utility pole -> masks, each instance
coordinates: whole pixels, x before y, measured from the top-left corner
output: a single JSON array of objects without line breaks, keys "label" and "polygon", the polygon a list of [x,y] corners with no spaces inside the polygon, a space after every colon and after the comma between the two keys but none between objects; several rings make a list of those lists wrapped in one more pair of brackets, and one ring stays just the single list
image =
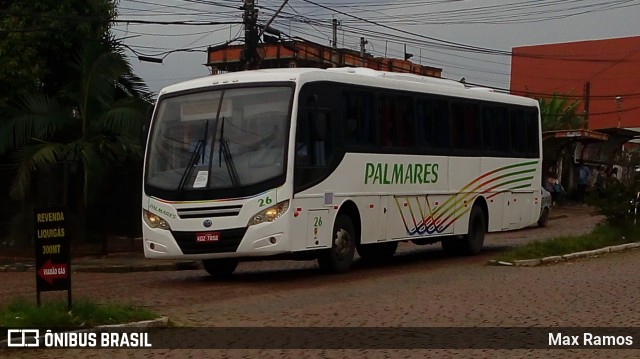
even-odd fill
[{"label": "utility pole", "polygon": [[362,59],[362,64],[364,67],[365,63],[365,45],[369,42],[363,37],[361,37],[360,42],[360,55]]},{"label": "utility pole", "polygon": [[333,44],[332,44],[334,49],[337,49],[337,34],[338,20],[334,18],[333,21]]},{"label": "utility pole", "polygon": [[404,60],[407,61],[412,57],[413,57],[413,54],[409,53],[407,53],[406,43],[405,45],[404,43]]},{"label": "utility pole", "polygon": [[621,119],[622,101],[622,97],[620,96],[616,96],[615,98],[618,114],[618,120],[617,127],[620,128],[621,124]]},{"label": "utility pole", "polygon": [[245,47],[242,58],[245,69],[253,69],[256,65],[258,61],[257,47],[258,43],[257,20],[257,11],[255,8],[254,0],[244,0],[244,5],[240,8],[244,10],[243,18],[243,22],[245,29]]},{"label": "utility pole", "polygon": [[588,123],[589,125],[589,115],[590,95],[590,83],[591,82],[587,81],[584,86],[584,128],[587,129],[589,128]]}]

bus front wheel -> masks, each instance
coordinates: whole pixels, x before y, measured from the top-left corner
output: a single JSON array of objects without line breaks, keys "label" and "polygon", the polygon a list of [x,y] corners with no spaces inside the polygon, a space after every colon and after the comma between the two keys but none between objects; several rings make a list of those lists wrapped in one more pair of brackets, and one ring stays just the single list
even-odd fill
[{"label": "bus front wheel", "polygon": [[334,225],[332,233],[332,245],[331,249],[323,250],[318,254],[318,263],[322,271],[332,273],[342,273],[349,270],[353,261],[355,251],[356,239],[356,234],[352,220],[346,215],[342,214],[337,216]]},{"label": "bus front wheel", "polygon": [[232,275],[239,263],[238,259],[228,258],[223,258],[219,259],[208,259],[202,260],[203,267],[207,273],[211,276],[215,278],[228,278]]}]

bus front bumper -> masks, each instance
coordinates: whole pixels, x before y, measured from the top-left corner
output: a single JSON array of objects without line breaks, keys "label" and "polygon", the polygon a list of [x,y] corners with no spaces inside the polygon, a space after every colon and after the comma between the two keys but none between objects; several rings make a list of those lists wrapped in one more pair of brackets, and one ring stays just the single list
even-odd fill
[{"label": "bus front bumper", "polygon": [[[197,259],[264,256],[268,256],[286,253],[290,251],[289,240],[277,223],[265,223],[249,227],[200,232],[174,231],[159,229],[152,229],[143,222],[143,240],[144,254],[146,258],[167,259]],[[263,227],[271,227],[268,232]]]}]

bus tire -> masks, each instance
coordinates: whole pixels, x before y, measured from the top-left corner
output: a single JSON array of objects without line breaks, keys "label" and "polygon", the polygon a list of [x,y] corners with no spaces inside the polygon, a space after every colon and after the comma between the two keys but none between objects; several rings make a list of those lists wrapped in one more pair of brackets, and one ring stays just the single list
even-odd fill
[{"label": "bus tire", "polygon": [[537,223],[539,227],[543,227],[547,226],[549,218],[549,210],[548,208],[544,208],[541,214],[539,219],[538,219]]},{"label": "bus tire", "polygon": [[485,216],[484,212],[480,206],[474,205],[470,213],[468,233],[463,236],[463,244],[464,254],[471,255],[475,255],[480,253],[482,249],[485,235],[487,230]]},{"label": "bus tire", "polygon": [[486,229],[486,222],[484,212],[480,206],[474,205],[469,216],[469,221],[468,234],[461,236],[452,236],[444,238],[441,241],[444,252],[451,255],[475,255],[480,253],[483,246]]},{"label": "bus tire", "polygon": [[322,250],[318,255],[318,263],[321,270],[330,273],[342,273],[349,270],[353,261],[357,239],[354,225],[349,216],[343,214],[339,214],[335,221],[332,233],[332,245],[331,249]]},{"label": "bus tire", "polygon": [[358,245],[357,250],[359,255],[362,259],[364,261],[372,263],[378,263],[388,261],[395,253],[399,244],[396,240],[391,242],[376,243],[370,244]]},{"label": "bus tire", "polygon": [[229,278],[233,273],[237,267],[239,263],[238,259],[230,258],[221,258],[219,259],[206,259],[202,260],[202,265],[206,272],[211,276],[215,278]]}]

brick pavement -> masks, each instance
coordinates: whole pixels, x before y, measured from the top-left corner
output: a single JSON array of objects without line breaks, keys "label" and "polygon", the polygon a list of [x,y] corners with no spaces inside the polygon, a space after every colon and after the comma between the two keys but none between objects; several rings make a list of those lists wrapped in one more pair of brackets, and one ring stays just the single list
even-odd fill
[{"label": "brick pavement", "polygon": [[[266,262],[241,264],[237,277],[230,281],[211,281],[202,271],[182,271],[135,273],[77,273],[74,278],[74,295],[106,302],[131,302],[150,307],[181,325],[194,326],[378,326],[386,327],[403,326],[601,326],[640,327],[637,305],[640,294],[640,250],[548,266],[524,268],[486,266],[486,261],[500,248],[560,234],[578,234],[590,230],[600,217],[590,215],[584,208],[566,208],[568,216],[556,210],[548,227],[490,235],[487,239],[487,253],[476,257],[445,258],[437,246],[420,247],[404,245],[397,259],[385,266],[370,267],[357,265],[351,273],[339,276],[320,275],[313,262]],[[24,358],[92,357],[97,358],[127,357],[206,358],[251,358],[260,357],[283,358],[444,358],[451,357],[474,358],[638,358],[640,353],[636,350],[370,350],[350,350],[85,350],[12,352],[9,357]],[[22,294],[28,297],[34,293],[33,272],[1,273],[0,299]]]}]

